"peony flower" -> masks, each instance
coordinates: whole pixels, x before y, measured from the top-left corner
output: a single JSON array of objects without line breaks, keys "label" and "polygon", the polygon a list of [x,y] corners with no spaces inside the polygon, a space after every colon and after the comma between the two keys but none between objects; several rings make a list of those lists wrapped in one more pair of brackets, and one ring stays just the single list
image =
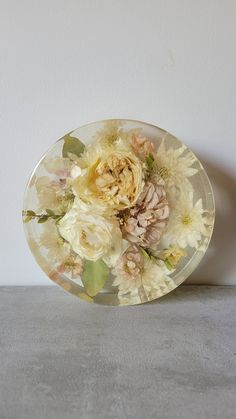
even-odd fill
[{"label": "peony flower", "polygon": [[188,194],[181,194],[179,199],[172,207],[171,213],[167,229],[164,239],[165,244],[170,245],[178,246],[183,249],[189,246],[193,248],[198,248],[199,244],[203,236],[208,236],[208,227],[211,223],[205,211],[202,206],[202,199],[199,199],[194,205],[193,198],[193,193],[189,192]]},{"label": "peony flower", "polygon": [[109,208],[115,211],[121,210],[133,206],[137,200],[143,188],[143,176],[141,162],[129,149],[123,147],[123,142],[118,142],[116,145],[111,147],[93,144],[92,148],[88,147],[86,151],[83,155],[80,160],[81,167],[86,168],[80,176],[73,181],[73,190],[75,195],[87,202],[101,205],[105,205]]},{"label": "peony flower", "polygon": [[155,161],[155,170],[159,176],[163,178],[168,189],[174,188],[184,189],[184,188],[188,190],[192,189],[192,186],[188,179],[190,177],[197,173],[197,169],[192,167],[196,160],[193,154],[189,151],[187,151],[185,144],[176,149],[170,148],[166,150],[165,144],[163,139],[154,157]]},{"label": "peony flower", "polygon": [[154,146],[152,142],[145,137],[141,137],[134,134],[133,134],[130,139],[131,145],[134,151],[140,158],[145,159],[145,157],[149,155],[154,149]]},{"label": "peony flower", "polygon": [[113,282],[113,286],[118,286],[118,297],[121,304],[135,304],[148,301],[163,295],[171,289],[175,288],[175,284],[172,279],[166,275],[167,270],[163,261],[154,261],[147,256],[145,256],[134,246],[130,246],[123,255],[122,255],[113,271],[115,278]]},{"label": "peony flower", "polygon": [[35,185],[39,202],[38,209],[40,210],[44,210],[48,208],[59,214],[66,212],[72,204],[74,197],[72,192],[65,179],[60,179],[57,181],[52,181],[48,176],[44,176],[38,178],[35,183]]},{"label": "peony flower", "polygon": [[169,215],[169,206],[167,201],[163,182],[159,182],[158,184],[153,184],[151,181],[147,181],[141,194],[135,206],[131,208],[127,215],[124,215],[124,222],[122,230],[124,237],[131,242],[132,242],[144,247],[149,247],[158,244],[164,231],[165,231]]},{"label": "peony flower", "polygon": [[58,225],[59,231],[62,237],[69,242],[74,252],[78,254],[82,258],[93,261],[95,261],[101,258],[107,258],[108,262],[111,259],[111,263],[115,263],[117,258],[121,251],[123,244],[121,232],[117,221],[111,217],[107,218],[103,208],[95,205],[88,205],[76,197],[70,211],[59,221]]}]

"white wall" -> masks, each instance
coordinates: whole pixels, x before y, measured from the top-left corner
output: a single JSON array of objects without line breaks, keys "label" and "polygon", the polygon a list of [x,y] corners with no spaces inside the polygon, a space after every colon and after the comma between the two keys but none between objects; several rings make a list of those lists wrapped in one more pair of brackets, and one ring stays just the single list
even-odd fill
[{"label": "white wall", "polygon": [[210,250],[198,270],[191,277],[191,282],[226,284],[236,283],[236,120],[236,0],[52,0],[0,0],[0,108],[1,162],[0,166],[1,198],[1,284],[51,284],[37,266],[28,249],[21,224],[21,208],[23,192],[28,176],[39,158],[51,144],[69,130],[93,120],[115,117],[124,117],[144,120],[161,126],[182,139],[201,157],[209,171],[216,193],[218,214],[215,232]]}]

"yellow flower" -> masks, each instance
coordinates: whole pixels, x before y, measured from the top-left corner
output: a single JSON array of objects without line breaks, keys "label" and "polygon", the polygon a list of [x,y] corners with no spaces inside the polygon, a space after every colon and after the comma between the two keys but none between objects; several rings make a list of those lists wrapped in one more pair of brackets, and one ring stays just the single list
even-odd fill
[{"label": "yellow flower", "polygon": [[78,254],[79,256],[88,260],[95,261],[101,258],[113,264],[119,256],[123,246],[123,242],[121,232],[117,221],[110,216],[108,220],[106,217],[102,207],[86,204],[76,197],[74,203],[70,211],[62,218],[58,224],[59,232],[64,239],[69,242],[74,252]]},{"label": "yellow flower", "polygon": [[142,166],[140,160],[131,152],[129,147],[123,141],[118,139],[116,143],[110,146],[109,145],[100,143],[89,146],[80,160],[81,167],[86,168],[81,175],[76,178],[73,183],[73,190],[75,194],[86,202],[91,203],[96,203],[100,205],[105,206],[113,210],[122,210],[133,206],[137,200],[143,188],[143,181]]},{"label": "yellow flower", "polygon": [[164,250],[160,252],[159,257],[163,260],[164,260],[168,267],[169,266],[171,270],[172,269],[175,268],[178,263],[183,256],[184,258],[187,254],[184,250],[177,246],[172,246],[167,249],[164,249]]}]

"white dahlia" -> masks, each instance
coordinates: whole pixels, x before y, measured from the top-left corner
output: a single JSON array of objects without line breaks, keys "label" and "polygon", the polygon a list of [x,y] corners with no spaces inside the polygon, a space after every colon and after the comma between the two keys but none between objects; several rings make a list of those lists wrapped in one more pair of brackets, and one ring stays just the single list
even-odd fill
[{"label": "white dahlia", "polygon": [[209,215],[203,208],[202,203],[202,199],[199,199],[195,204],[193,198],[193,193],[189,192],[188,194],[181,194],[177,202],[172,205],[168,224],[164,239],[165,244],[170,245],[176,245],[183,249],[189,246],[197,249],[203,236],[209,236],[209,227],[211,223]]},{"label": "white dahlia", "polygon": [[167,189],[169,190],[173,188],[186,189],[192,189],[192,186],[188,179],[197,173],[198,169],[191,167],[196,161],[195,156],[189,150],[188,152],[185,144],[176,149],[172,148],[165,148],[165,140],[163,139],[155,155],[155,171],[164,179]]},{"label": "white dahlia", "polygon": [[175,288],[175,285],[172,279],[168,277],[167,273],[168,271],[163,261],[155,261],[146,256],[143,255],[136,246],[130,246],[120,258],[113,272],[115,276],[113,283],[114,286],[118,286],[118,297],[121,304],[135,304],[152,300],[165,294],[171,289]]}]

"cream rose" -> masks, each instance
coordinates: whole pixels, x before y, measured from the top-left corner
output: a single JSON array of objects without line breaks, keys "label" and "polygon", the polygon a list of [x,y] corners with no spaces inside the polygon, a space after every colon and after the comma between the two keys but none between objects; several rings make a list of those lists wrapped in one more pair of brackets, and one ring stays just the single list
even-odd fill
[{"label": "cream rose", "polygon": [[101,258],[109,265],[115,264],[122,250],[124,243],[120,229],[116,219],[111,218],[107,219],[103,211],[103,208],[95,205],[92,206],[84,203],[80,199],[75,198],[74,203],[71,209],[60,221],[58,225],[59,231],[62,237],[69,242],[74,252],[76,252],[80,257],[88,260],[95,261]]},{"label": "cream rose", "polygon": [[[98,153],[93,153],[93,159],[91,159],[83,175],[74,180],[73,187],[74,193],[79,197],[88,202],[98,203],[100,205],[104,205],[114,210],[122,210],[133,206],[137,200],[143,188],[143,181],[142,166],[140,160],[131,152],[127,149],[123,149],[115,146],[104,150],[100,149]],[[88,159],[88,151],[85,159]]]}]

